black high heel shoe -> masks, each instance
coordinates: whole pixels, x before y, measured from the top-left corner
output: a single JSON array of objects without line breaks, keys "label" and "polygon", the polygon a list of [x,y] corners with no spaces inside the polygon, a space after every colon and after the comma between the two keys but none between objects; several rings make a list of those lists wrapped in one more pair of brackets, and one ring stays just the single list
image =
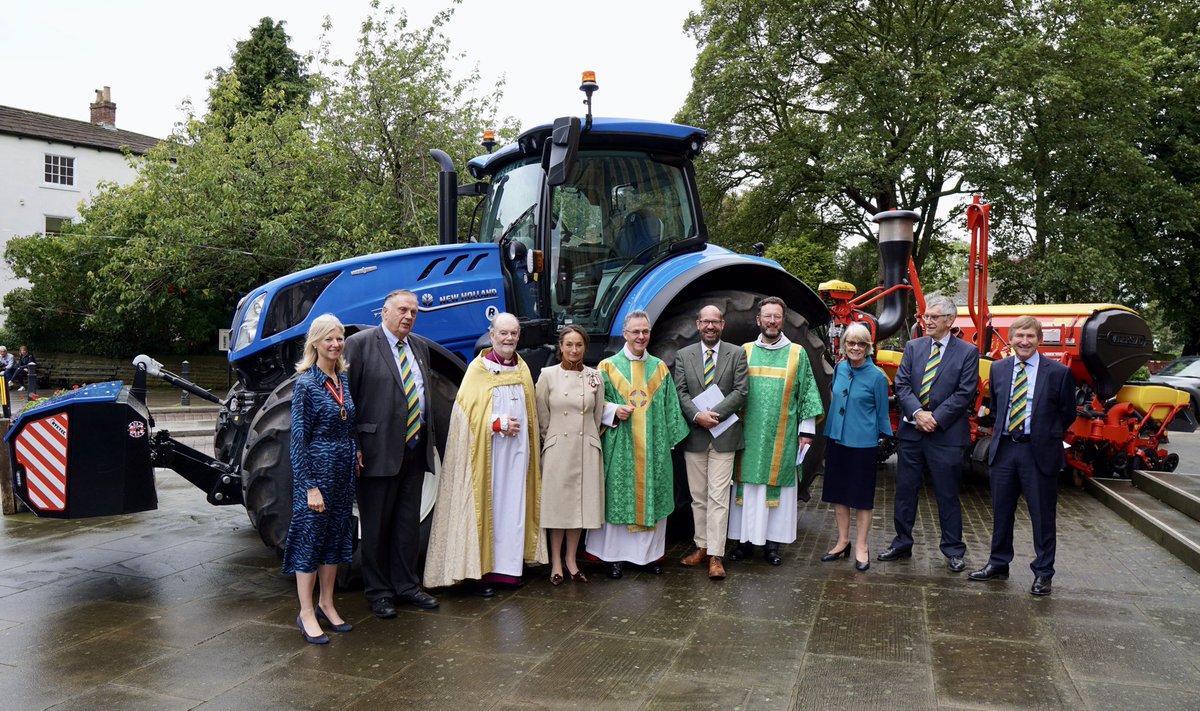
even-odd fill
[{"label": "black high heel shoe", "polygon": [[315,607],[318,621],[323,621],[327,623],[333,631],[340,633],[346,633],[353,630],[353,624],[343,621],[343,623],[338,624],[334,623],[324,612],[319,605]]},{"label": "black high heel shoe", "polygon": [[323,633],[317,636],[309,636],[306,631],[299,615],[296,619],[296,624],[307,642],[311,644],[323,645],[329,643],[329,637]]},{"label": "black high heel shoe", "polygon": [[855,569],[860,572],[866,572],[870,567],[870,562],[869,549],[867,552],[867,561],[861,561],[855,560]]},{"label": "black high heel shoe", "polygon": [[821,558],[821,562],[831,562],[836,561],[842,558],[847,558],[850,556],[851,548],[851,543],[848,542],[844,547],[844,548],[839,551],[824,554]]}]

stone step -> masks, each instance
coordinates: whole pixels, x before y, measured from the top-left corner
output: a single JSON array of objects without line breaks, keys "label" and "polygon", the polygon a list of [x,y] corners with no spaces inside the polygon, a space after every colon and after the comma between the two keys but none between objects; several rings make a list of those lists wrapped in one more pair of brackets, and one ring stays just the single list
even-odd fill
[{"label": "stone step", "polygon": [[1134,472],[1132,479],[1136,487],[1200,522],[1200,475],[1176,472],[1138,471]]},{"label": "stone step", "polygon": [[1088,491],[1142,532],[1195,570],[1200,572],[1200,522],[1136,487],[1131,480],[1089,478],[1084,481]]}]

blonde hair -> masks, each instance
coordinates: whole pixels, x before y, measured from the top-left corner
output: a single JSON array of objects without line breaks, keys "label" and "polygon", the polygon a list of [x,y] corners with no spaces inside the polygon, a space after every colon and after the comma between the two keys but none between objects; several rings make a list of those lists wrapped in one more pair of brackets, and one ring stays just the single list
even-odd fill
[{"label": "blonde hair", "polygon": [[[316,345],[335,331],[346,332],[343,325],[333,314],[327,313],[315,318],[308,331],[301,360],[296,365],[296,372],[306,372],[318,361]],[[348,366],[344,356],[340,356],[335,364],[335,372],[341,372],[346,370]]]},{"label": "blonde hair", "polygon": [[874,348],[871,335],[869,330],[863,323],[853,323],[846,327],[840,338],[839,350],[841,355],[848,356],[847,349],[847,344],[850,339],[864,341],[867,343],[866,355],[871,356],[874,352]]}]

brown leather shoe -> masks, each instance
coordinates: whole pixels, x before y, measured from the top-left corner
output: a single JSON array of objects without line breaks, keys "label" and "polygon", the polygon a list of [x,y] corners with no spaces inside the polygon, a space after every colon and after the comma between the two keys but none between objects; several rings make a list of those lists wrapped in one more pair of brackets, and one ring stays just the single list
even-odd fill
[{"label": "brown leather shoe", "polygon": [[710,579],[717,580],[721,580],[725,578],[726,574],[721,557],[717,556],[713,556],[709,558],[709,570],[708,574]]},{"label": "brown leather shoe", "polygon": [[683,566],[692,567],[700,565],[710,559],[706,549],[702,548],[698,548],[692,553],[685,557],[680,561]]}]

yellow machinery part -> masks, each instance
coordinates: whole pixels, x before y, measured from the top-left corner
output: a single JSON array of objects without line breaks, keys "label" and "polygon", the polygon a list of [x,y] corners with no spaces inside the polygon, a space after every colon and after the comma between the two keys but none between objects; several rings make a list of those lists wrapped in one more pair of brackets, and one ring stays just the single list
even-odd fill
[{"label": "yellow machinery part", "polygon": [[1156,405],[1174,407],[1189,404],[1191,395],[1187,392],[1169,387],[1157,385],[1135,385],[1127,384],[1116,394],[1116,401],[1120,403],[1130,403],[1140,414],[1144,415]]}]

